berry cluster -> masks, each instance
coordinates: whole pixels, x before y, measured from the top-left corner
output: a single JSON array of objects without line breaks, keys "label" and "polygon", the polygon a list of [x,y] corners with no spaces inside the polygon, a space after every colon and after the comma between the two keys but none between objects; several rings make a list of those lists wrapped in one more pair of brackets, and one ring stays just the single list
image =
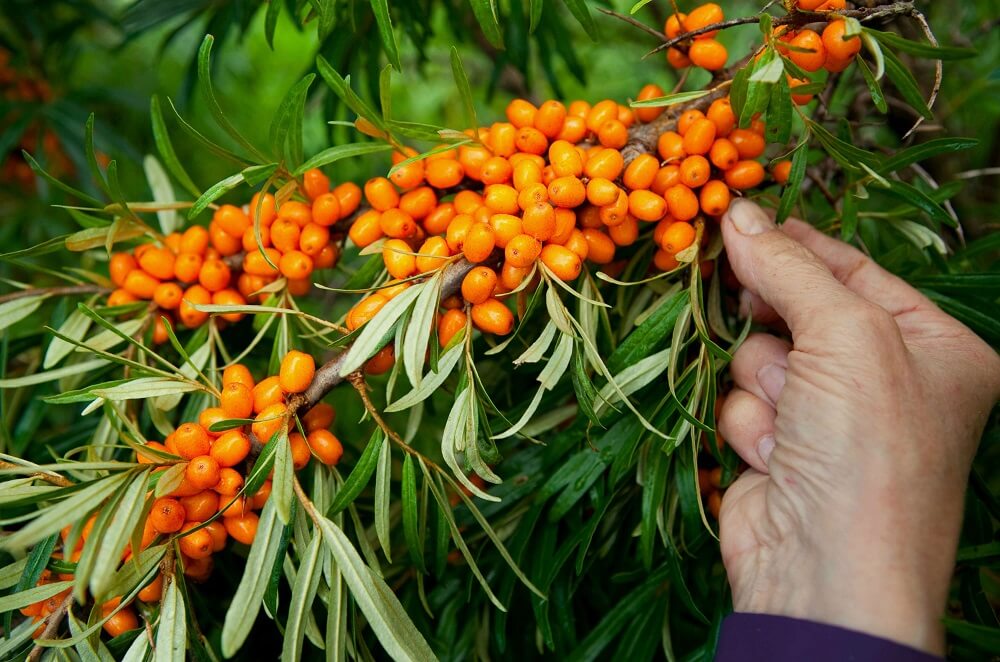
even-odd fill
[{"label": "berry cluster", "polygon": [[[689,44],[679,44],[667,50],[667,62],[675,68],[682,68],[694,65],[710,71],[718,71],[725,67],[728,57],[728,52],[724,45],[714,39],[718,31],[714,30],[695,36]],[[687,14],[681,13],[672,14],[665,23],[664,32],[668,38],[673,39],[687,33],[719,23],[724,20],[724,12],[717,3],[707,3],[697,7]]]},{"label": "berry cluster", "polygon": [[[360,188],[350,183],[342,185],[330,192],[328,179],[317,169],[305,173],[303,189],[313,202],[289,200],[278,207],[272,194],[255,195],[246,208],[223,204],[216,210],[207,228],[197,225],[165,237],[160,245],[149,243],[139,245],[130,253],[123,252],[112,255],[109,267],[111,280],[117,288],[109,296],[108,305],[115,306],[142,300],[151,301],[168,317],[175,315],[188,329],[198,327],[208,319],[209,314],[198,310],[192,304],[240,305],[259,300],[261,291],[281,276],[286,277],[289,293],[296,295],[306,294],[311,286],[310,277],[314,270],[333,267],[339,258],[339,246],[331,240],[330,227],[356,209],[360,201]],[[157,316],[153,340],[158,343],[167,340],[166,330]],[[262,252],[258,245],[253,220],[259,212]],[[243,317],[239,312],[220,315],[225,321],[236,322]]]},{"label": "berry cluster", "polygon": [[[825,69],[833,74],[843,71],[860,51],[862,44],[859,35],[847,35],[847,23],[843,20],[831,20],[826,25],[821,34],[807,28],[796,30],[789,30],[786,25],[780,27],[774,32],[777,39],[777,50],[802,70],[810,73]],[[792,88],[809,83],[808,79],[799,79],[788,75],[788,80]],[[801,106],[811,100],[811,95],[793,95],[793,100]]]},{"label": "berry cluster", "polygon": [[[223,550],[229,537],[248,546],[254,540],[258,524],[257,511],[263,508],[271,492],[271,480],[266,480],[255,494],[241,497],[246,477],[239,468],[251,453],[252,443],[244,425],[216,432],[211,427],[218,422],[254,418],[249,431],[265,444],[284,426],[294,425],[286,409],[287,396],[305,391],[313,379],[316,367],[311,355],[291,350],[282,360],[279,374],[256,383],[246,365],[232,364],[223,371],[219,406],[204,409],[197,422],[183,423],[162,442],[148,441],[146,447],[160,454],[172,454],[184,461],[184,471],[176,488],[154,500],[143,525],[141,549],[145,549],[161,536],[175,536],[184,573],[191,581],[206,581],[213,569],[212,554]],[[293,431],[288,438],[294,470],[305,468],[313,455],[326,466],[337,465],[344,451],[341,442],[330,430],[336,412],[328,403],[318,403],[299,419],[306,436]],[[105,631],[113,637],[138,626],[135,611],[126,606],[104,624]],[[70,590],[21,610],[39,621],[55,610]],[[164,578],[159,574],[136,596],[144,603],[158,602],[161,596]],[[77,562],[96,519],[96,512],[84,525],[69,561]],[[161,456],[139,452],[135,456],[140,464],[161,463]],[[118,598],[102,605],[106,616],[118,606]],[[122,553],[122,562],[132,559],[133,550],[129,544]],[[54,581],[47,569],[39,583]],[[73,572],[58,575],[58,580],[73,579]],[[63,540],[69,536],[71,526],[63,529]],[[53,558],[62,560],[62,553],[54,553]]]}]

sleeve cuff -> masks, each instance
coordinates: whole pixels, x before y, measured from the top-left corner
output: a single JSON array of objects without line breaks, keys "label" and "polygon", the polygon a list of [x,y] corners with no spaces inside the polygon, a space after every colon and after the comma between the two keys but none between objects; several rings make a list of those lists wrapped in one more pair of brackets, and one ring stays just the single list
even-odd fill
[{"label": "sleeve cuff", "polygon": [[732,613],[723,621],[715,662],[788,662],[803,660],[814,662],[841,662],[847,660],[854,662],[941,662],[941,658],[889,640],[836,626],[776,615],[745,613]]}]

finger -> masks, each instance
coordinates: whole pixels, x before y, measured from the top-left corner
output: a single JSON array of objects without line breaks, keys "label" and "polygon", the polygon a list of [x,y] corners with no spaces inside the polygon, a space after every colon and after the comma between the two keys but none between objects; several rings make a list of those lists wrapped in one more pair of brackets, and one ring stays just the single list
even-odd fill
[{"label": "finger", "polygon": [[751,393],[775,407],[785,382],[785,374],[788,364],[788,355],[791,350],[789,343],[769,334],[751,334],[734,354],[731,370],[736,386]]},{"label": "finger", "polygon": [[823,336],[833,316],[841,315],[845,309],[856,304],[859,298],[841,284],[818,257],[788,235],[779,231],[774,223],[755,203],[739,198],[732,203],[722,222],[723,237],[730,263],[741,283],[748,289],[758,295],[784,319],[794,335],[806,332]]},{"label": "finger", "polygon": [[840,241],[821,232],[809,224],[797,219],[790,219],[782,225],[782,230],[817,255],[827,266],[836,278],[852,291],[895,315],[930,304],[929,300],[903,280],[884,269],[863,253],[847,243]]},{"label": "finger", "polygon": [[760,297],[747,289],[741,289],[739,297],[739,313],[741,318],[746,319],[749,315],[757,323],[768,325],[776,325],[785,326],[777,312]]},{"label": "finger", "polygon": [[775,443],[774,438],[775,410],[765,401],[750,392],[737,388],[727,396],[719,417],[718,429],[721,434],[743,460],[759,471],[767,473],[767,463]]}]

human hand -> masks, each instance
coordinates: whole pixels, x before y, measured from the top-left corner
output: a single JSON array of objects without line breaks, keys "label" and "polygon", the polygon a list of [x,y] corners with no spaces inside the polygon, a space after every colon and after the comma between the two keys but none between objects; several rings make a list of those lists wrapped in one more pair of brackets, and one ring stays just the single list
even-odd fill
[{"label": "human hand", "polygon": [[726,492],[720,516],[721,547],[736,611],[776,614],[823,622],[880,636],[930,652],[943,653],[942,616],[954,561],[969,467],[987,417],[1000,392],[1000,358],[986,343],[915,290],[853,248],[793,219],[779,229],[756,204],[738,199],[721,222],[727,253],[756,317],[765,321],[783,320],[791,333],[791,343],[769,334],[752,334],[736,353],[731,367],[736,386],[725,400],[719,418],[719,432],[751,467]]}]

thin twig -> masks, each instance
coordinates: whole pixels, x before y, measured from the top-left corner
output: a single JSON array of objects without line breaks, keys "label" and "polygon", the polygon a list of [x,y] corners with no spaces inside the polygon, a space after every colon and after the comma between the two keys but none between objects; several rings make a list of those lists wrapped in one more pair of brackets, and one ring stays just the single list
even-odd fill
[{"label": "thin twig", "polygon": [[[927,103],[928,109],[932,109],[936,101],[941,85],[943,77],[943,62],[939,59],[935,59],[935,74],[934,81],[931,93]],[[926,19],[920,11],[914,9],[910,15],[920,26],[927,40],[936,48],[939,44]],[[925,120],[925,116],[920,115],[916,120],[913,126],[906,132],[902,138],[903,141],[910,137]]]},{"label": "thin twig", "polygon": [[52,296],[65,296],[77,294],[100,293],[108,293],[111,289],[98,285],[77,285],[75,286],[66,286],[46,288],[36,288],[21,290],[0,296],[0,304],[10,301],[31,296],[39,295]]},{"label": "thin twig", "polygon": [[663,34],[658,31],[635,19],[630,16],[605,8],[597,7],[598,11],[605,14],[627,23],[652,35],[657,38],[663,38]]},{"label": "thin twig", "polygon": [[[47,618],[45,628],[37,639],[49,639],[54,637],[57,633],[63,619],[68,611],[73,599],[72,591],[62,601],[55,611],[51,612]],[[37,643],[32,649],[27,657],[28,662],[37,662],[46,648]]]}]

